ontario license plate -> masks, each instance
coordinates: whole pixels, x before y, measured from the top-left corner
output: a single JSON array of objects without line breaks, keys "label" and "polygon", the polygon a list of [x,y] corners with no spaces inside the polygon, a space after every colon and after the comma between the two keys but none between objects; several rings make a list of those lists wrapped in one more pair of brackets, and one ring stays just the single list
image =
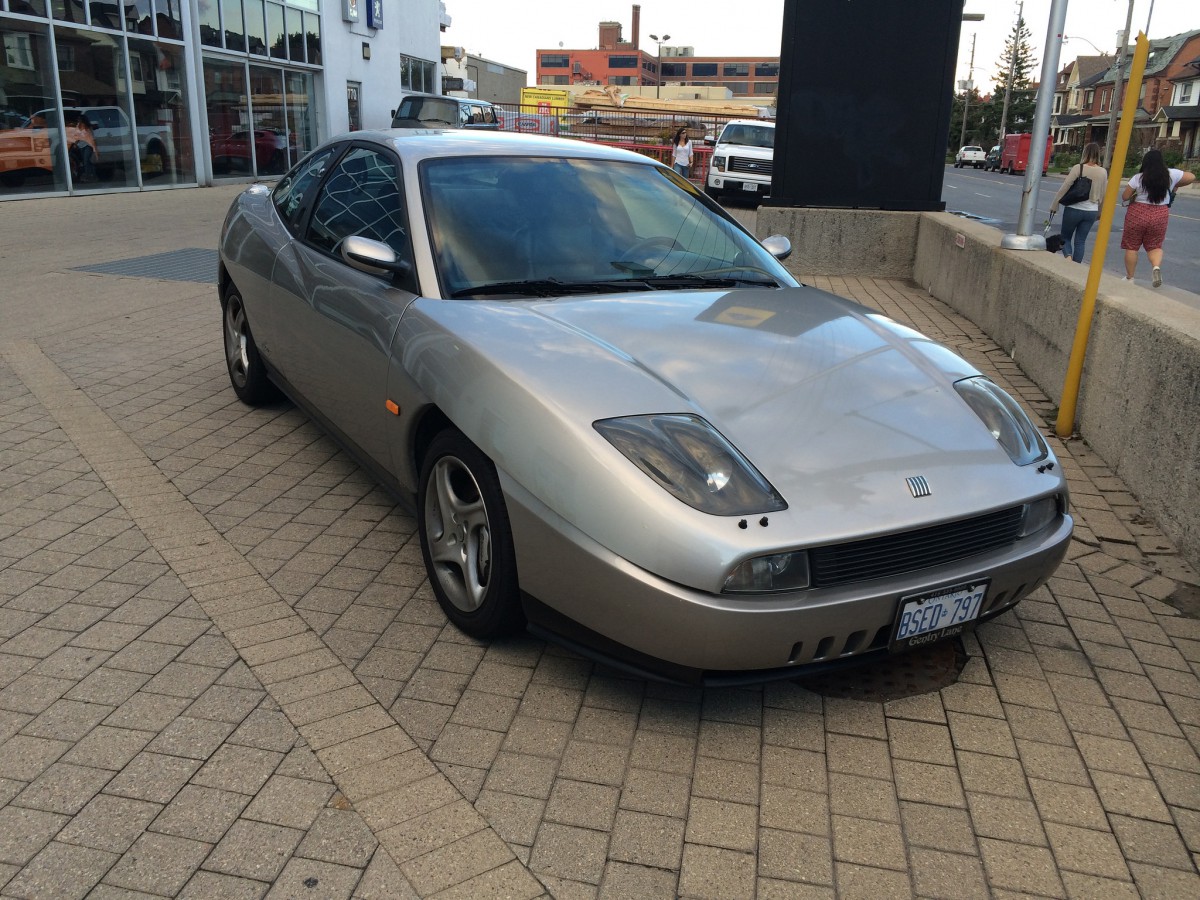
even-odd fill
[{"label": "ontario license plate", "polygon": [[905,650],[961,633],[966,624],[976,619],[988,588],[987,580],[967,585],[962,585],[929,593],[902,598],[893,635],[889,649],[893,651]]},{"label": "ontario license plate", "polygon": [[743,184],[743,189],[748,192],[758,192],[758,183],[748,182]]}]

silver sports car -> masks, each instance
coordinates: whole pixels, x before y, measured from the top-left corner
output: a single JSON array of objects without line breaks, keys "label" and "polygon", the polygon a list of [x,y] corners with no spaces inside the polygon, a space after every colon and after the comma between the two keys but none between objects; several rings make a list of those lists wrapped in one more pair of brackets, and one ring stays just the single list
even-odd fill
[{"label": "silver sports car", "polygon": [[220,289],[226,357],[234,392],[248,404],[275,401],[281,388],[415,510],[430,584],[450,621],[469,634],[487,638],[524,626],[614,665],[681,681],[764,679],[871,653],[902,650],[953,635],[1011,607],[1050,576],[1065,553],[1072,527],[1063,473],[1040,434],[1013,399],[956,354],[880,314],[796,282],[779,263],[791,246],[778,235],[759,242],[688,182],[648,157],[584,142],[520,134],[399,130],[345,135],[318,148],[272,187],[252,185],[231,206],[220,240]]}]

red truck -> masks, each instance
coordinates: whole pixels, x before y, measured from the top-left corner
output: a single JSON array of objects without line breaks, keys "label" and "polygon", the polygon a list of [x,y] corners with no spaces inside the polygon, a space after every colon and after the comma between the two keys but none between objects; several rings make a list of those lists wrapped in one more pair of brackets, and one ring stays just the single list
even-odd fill
[{"label": "red truck", "polygon": [[[1027,167],[1027,163],[1030,153],[1030,147],[1032,135],[1028,133],[1009,134],[1004,137],[1000,163],[1000,173],[1023,174]],[[1053,140],[1048,136],[1043,164],[1042,175],[1046,175],[1053,148]]]}]

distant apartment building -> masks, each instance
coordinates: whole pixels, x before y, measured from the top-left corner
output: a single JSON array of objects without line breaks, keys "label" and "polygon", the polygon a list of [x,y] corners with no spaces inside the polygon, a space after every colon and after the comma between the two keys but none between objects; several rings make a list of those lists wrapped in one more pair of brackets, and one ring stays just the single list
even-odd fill
[{"label": "distant apartment building", "polygon": [[779,77],[779,57],[739,56],[695,56],[693,47],[661,45],[661,60],[656,46],[647,51],[639,46],[640,6],[634,5],[632,9],[632,42],[622,39],[622,23],[611,21],[599,22],[598,46],[594,49],[537,49],[536,54],[536,79],[539,86],[599,85],[636,86],[689,85],[726,88],[734,98],[771,98],[777,93]]}]

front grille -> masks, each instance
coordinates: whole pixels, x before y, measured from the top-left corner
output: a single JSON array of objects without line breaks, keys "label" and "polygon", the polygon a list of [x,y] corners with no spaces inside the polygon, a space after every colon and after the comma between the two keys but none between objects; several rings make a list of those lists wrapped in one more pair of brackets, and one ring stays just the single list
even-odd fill
[{"label": "front grille", "polygon": [[772,176],[773,160],[766,159],[744,158],[731,155],[727,169],[731,172],[767,176]]},{"label": "front grille", "polygon": [[828,587],[900,574],[949,563],[1010,545],[1017,540],[1022,523],[1023,506],[1013,508],[965,520],[903,533],[809,550],[812,582],[815,587]]}]

